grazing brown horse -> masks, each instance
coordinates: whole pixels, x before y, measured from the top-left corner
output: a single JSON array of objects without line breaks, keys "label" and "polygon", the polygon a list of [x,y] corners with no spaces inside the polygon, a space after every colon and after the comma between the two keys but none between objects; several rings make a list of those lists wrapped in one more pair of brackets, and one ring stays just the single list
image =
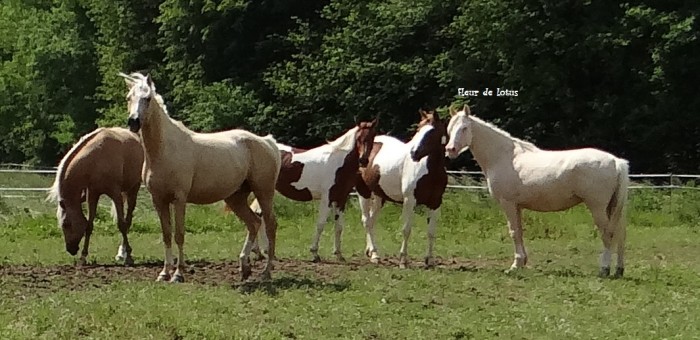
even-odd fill
[{"label": "grazing brown horse", "polygon": [[[261,137],[245,130],[237,129],[213,133],[199,133],[192,131],[168,115],[167,110],[150,77],[135,72],[129,75],[121,73],[130,89],[127,96],[128,113],[128,125],[132,131],[140,133],[145,151],[144,181],[151,194],[154,205],[160,219],[165,251],[164,268],[157,277],[157,281],[183,282],[185,266],[184,247],[186,203],[209,204],[223,200],[246,225],[248,230],[246,241],[240,255],[241,279],[246,280],[251,274],[249,255],[260,224],[260,219],[249,207],[247,200],[251,191],[260,203],[269,243],[268,259],[262,276],[270,278],[274,256],[277,224],[273,210],[273,199],[280,168],[279,151],[272,136]],[[173,207],[175,219],[175,239],[179,252],[177,267],[173,274],[174,261],[172,250],[171,206]]]},{"label": "grazing brown horse", "polygon": [[[335,231],[334,254],[339,261],[344,261],[341,249],[341,240],[344,223],[344,212],[347,200],[356,185],[359,168],[366,166],[376,133],[375,129],[378,119],[372,121],[356,122],[356,126],[349,130],[338,138],[325,144],[312,149],[301,149],[278,143],[282,165],[276,188],[279,193],[292,200],[299,201],[319,200],[316,230],[310,249],[314,262],[321,262],[318,253],[320,237],[329,216],[332,211],[335,222]],[[250,207],[255,211],[259,209],[259,203],[255,200]],[[264,246],[267,242],[261,232],[260,243]]]},{"label": "grazing brown horse", "polygon": [[421,204],[428,208],[428,247],[425,262],[426,266],[432,266],[433,248],[436,228],[443,196],[447,183],[444,155],[448,137],[446,123],[433,112],[427,112],[420,110],[421,119],[416,133],[410,142],[404,143],[395,138],[384,135],[376,137],[367,167],[362,170],[362,179],[357,186],[362,214],[362,221],[367,233],[366,253],[375,264],[380,259],[374,240],[374,225],[385,200],[402,204],[403,240],[400,252],[400,267],[407,267],[409,263],[407,245],[413,223],[414,207]]},{"label": "grazing brown horse", "polygon": [[[122,235],[122,242],[115,258],[131,265],[133,261],[127,235],[130,228],[138,192],[140,187],[144,152],[137,135],[124,128],[113,127],[111,128],[99,128],[83,136],[68,152],[60,162],[53,185],[49,192],[48,199],[57,203],[57,218],[64,235],[66,249],[72,256],[77,254],[82,236],[86,238],[78,264],[85,264],[99,197],[104,194],[111,198],[113,202],[112,214]],[[86,199],[88,204],[88,215],[87,220],[82,209],[82,203]],[[124,214],[124,200],[127,204],[126,216]]]}]

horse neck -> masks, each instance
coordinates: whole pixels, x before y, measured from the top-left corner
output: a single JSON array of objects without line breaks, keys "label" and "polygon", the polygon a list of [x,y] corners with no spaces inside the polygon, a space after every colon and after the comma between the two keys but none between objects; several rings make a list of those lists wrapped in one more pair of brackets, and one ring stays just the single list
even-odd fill
[{"label": "horse neck", "polygon": [[514,146],[515,141],[510,137],[505,135],[482,122],[472,119],[472,141],[470,147],[473,156],[484,172],[488,172],[488,169],[498,161],[501,157],[508,157],[512,158],[513,154]]},{"label": "horse neck", "polygon": [[147,158],[151,161],[158,159],[169,146],[167,138],[170,134],[178,133],[180,130],[170,118],[167,114],[165,114],[156,101],[153,99],[149,106],[151,111],[148,115],[148,119],[143,122],[142,128],[142,139]]},{"label": "horse neck", "polygon": [[445,170],[445,149],[437,147],[433,149],[427,156],[427,165],[429,172],[433,172],[433,171],[442,169]]}]

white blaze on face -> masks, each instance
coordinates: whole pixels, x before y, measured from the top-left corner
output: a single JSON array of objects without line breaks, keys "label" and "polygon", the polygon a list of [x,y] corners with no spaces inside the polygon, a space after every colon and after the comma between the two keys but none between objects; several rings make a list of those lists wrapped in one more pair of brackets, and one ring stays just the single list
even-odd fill
[{"label": "white blaze on face", "polygon": [[411,143],[411,147],[410,151],[412,152],[416,152],[418,147],[419,147],[424,138],[426,134],[434,128],[432,125],[428,124],[420,128],[416,134],[415,134],[410,143]]},{"label": "white blaze on face", "polygon": [[144,82],[146,81],[141,81],[135,85],[129,98],[129,117],[133,119],[141,118],[143,108],[141,106],[144,101],[140,99],[148,98],[150,94],[151,88]]},{"label": "white blaze on face", "polygon": [[469,121],[464,112],[460,111],[450,119],[448,126],[449,141],[446,146],[446,152],[449,157],[455,158],[462,152],[468,148],[470,141]]}]

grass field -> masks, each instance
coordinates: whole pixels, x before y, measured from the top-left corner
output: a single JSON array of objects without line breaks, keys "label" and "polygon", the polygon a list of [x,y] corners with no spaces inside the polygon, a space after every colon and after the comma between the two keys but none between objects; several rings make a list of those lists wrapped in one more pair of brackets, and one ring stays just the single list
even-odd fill
[{"label": "grass field", "polygon": [[[399,269],[396,260],[401,239],[398,205],[386,205],[379,220],[378,244],[385,263],[372,266],[364,257],[364,233],[355,199],[347,212],[343,247],[348,263],[337,263],[332,255],[332,225],[327,226],[320,246],[324,264],[311,264],[309,250],[316,210],[313,204],[295,203],[278,197],[276,208],[279,220],[278,261],[271,283],[258,281],[263,264],[258,262],[250,282],[240,282],[236,260],[246,232],[237,219],[223,212],[221,204],[188,207],[185,251],[191,268],[183,285],[153,282],[161,268],[163,253],[159,227],[146,191],[142,191],[131,234],[136,266],[126,269],[113,260],[120,239],[109,215],[108,201],[103,199],[91,246],[90,265],[80,269],[73,267],[74,259],[65,252],[61,232],[56,226],[55,207],[38,198],[0,198],[0,339],[75,338],[237,339],[242,338],[287,339],[571,339],[631,339],[698,338],[700,333],[700,246],[700,190],[657,191],[633,190],[630,197],[626,278],[618,280],[596,278],[600,242],[587,211],[581,207],[565,212],[545,214],[525,212],[525,237],[531,261],[526,269],[510,276],[502,273],[512,262],[512,246],[502,214],[485,192],[451,191],[446,196],[436,242],[437,268],[426,270],[420,266],[426,247],[425,218],[417,218],[408,251],[414,262],[411,269]],[[49,186],[51,179],[38,176],[0,176],[0,186]]]}]

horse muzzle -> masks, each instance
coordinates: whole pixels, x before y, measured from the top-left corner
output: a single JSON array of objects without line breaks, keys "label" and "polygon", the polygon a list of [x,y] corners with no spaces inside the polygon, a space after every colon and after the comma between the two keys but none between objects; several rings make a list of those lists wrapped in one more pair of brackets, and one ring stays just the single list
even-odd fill
[{"label": "horse muzzle", "polygon": [[79,249],[79,244],[66,244],[66,250],[71,256],[75,256],[78,253]]},{"label": "horse muzzle", "polygon": [[411,159],[415,162],[421,161],[420,160],[421,158],[416,151],[411,151],[410,153]]},{"label": "horse muzzle", "polygon": [[133,133],[138,133],[140,129],[141,125],[140,120],[138,117],[136,118],[129,117],[127,123],[129,127],[130,131],[135,132]]}]

